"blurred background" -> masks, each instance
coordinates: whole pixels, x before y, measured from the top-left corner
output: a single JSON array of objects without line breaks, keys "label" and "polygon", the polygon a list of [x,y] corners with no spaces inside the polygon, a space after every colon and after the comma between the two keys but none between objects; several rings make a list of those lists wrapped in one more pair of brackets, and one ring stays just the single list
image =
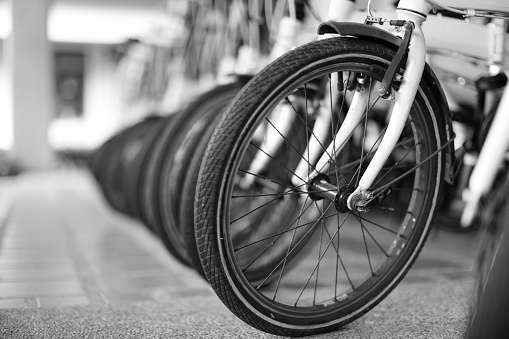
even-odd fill
[{"label": "blurred background", "polygon": [[[184,103],[218,83],[218,73],[225,74],[223,63],[229,54],[234,58],[243,53],[239,46],[247,43],[254,45],[243,11],[254,10],[240,7],[229,14],[231,1],[177,0],[0,0],[0,176],[11,175],[24,170],[52,169],[70,161],[77,162],[117,132],[149,116],[173,114]],[[277,31],[278,23],[285,11],[286,1],[270,1],[272,12],[263,14],[268,26],[263,28],[256,48],[263,54],[268,52]],[[325,15],[329,0],[312,2],[312,15],[308,14],[299,35],[300,42],[306,42],[314,37],[318,22]],[[258,55],[259,65],[244,64],[240,71],[237,67],[233,72],[253,74],[265,62],[262,55]],[[384,0],[376,2],[375,8],[387,6],[393,2]],[[357,1],[358,8],[364,8],[368,0]]]},{"label": "blurred background", "polygon": [[[48,0],[0,0],[0,175],[8,175],[24,170],[53,168],[66,157],[78,156],[96,147],[120,128],[137,120],[151,111],[165,111],[163,99],[167,86],[168,71],[158,72],[166,58],[170,57],[169,46],[180,48],[178,39],[182,39],[187,2],[182,0]],[[144,81],[154,81],[150,86],[140,85]],[[160,73],[155,79],[149,75]],[[139,92],[143,86],[145,93]]]}]

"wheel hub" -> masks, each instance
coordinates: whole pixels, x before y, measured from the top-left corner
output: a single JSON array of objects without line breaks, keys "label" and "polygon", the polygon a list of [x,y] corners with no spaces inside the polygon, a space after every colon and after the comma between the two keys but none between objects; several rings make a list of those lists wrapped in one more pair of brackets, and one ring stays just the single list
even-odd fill
[{"label": "wheel hub", "polygon": [[316,201],[321,200],[325,198],[333,202],[335,207],[338,212],[343,213],[349,212],[350,210],[347,205],[348,197],[354,192],[355,188],[351,186],[347,185],[338,188],[338,187],[331,184],[328,176],[324,174],[319,174],[311,180],[308,186],[308,194],[311,199]]}]

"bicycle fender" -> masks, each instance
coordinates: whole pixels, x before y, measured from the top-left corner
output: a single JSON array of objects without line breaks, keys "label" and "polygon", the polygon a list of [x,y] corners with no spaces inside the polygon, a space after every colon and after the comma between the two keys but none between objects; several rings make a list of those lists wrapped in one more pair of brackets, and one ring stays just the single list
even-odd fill
[{"label": "bicycle fender", "polygon": [[362,38],[375,41],[382,41],[397,48],[402,44],[402,40],[396,36],[384,30],[374,26],[353,22],[345,22],[327,21],[320,24],[318,28],[318,35],[331,34],[338,34],[342,36],[350,36]]},{"label": "bicycle fender", "polygon": [[[319,35],[330,34],[338,34],[343,37],[353,37],[381,43],[397,50],[402,43],[402,40],[389,32],[377,27],[361,23],[351,22],[326,21],[320,24],[317,32]],[[440,116],[443,120],[446,131],[446,136],[447,140],[442,140],[444,144],[455,137],[452,126],[452,120],[447,101],[445,95],[438,79],[430,66],[426,63],[423,74],[423,76],[431,86],[436,99],[439,106]],[[446,182],[452,184],[454,180],[454,166],[455,158],[454,143],[450,143],[449,148],[447,146],[445,180]]]}]

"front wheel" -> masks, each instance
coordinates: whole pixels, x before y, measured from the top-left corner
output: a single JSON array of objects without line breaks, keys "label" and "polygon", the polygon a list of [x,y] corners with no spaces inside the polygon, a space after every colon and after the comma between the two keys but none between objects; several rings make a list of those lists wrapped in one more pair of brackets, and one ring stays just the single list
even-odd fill
[{"label": "front wheel", "polygon": [[[196,234],[200,257],[207,278],[218,295],[229,309],[248,324],[269,333],[295,336],[315,334],[339,328],[364,314],[384,298],[400,281],[415,260],[430,230],[444,175],[446,135],[441,105],[436,98],[437,86],[428,68],[424,75],[402,135],[371,188],[375,192],[393,192],[385,199],[366,213],[346,209],[344,202],[371,160],[385,132],[392,101],[380,100],[376,92],[394,53],[393,49],[374,42],[345,38],[332,38],[302,46],[272,63],[255,77],[234,100],[213,134],[200,170],[195,208],[196,216]],[[354,93],[364,91],[366,100],[363,117],[343,144],[333,152],[326,151],[328,145],[334,142],[338,128],[344,121]],[[330,199],[317,190],[309,174],[317,170],[322,180],[339,191],[340,199]],[[327,166],[316,168],[317,161],[324,153],[328,157]]]}]

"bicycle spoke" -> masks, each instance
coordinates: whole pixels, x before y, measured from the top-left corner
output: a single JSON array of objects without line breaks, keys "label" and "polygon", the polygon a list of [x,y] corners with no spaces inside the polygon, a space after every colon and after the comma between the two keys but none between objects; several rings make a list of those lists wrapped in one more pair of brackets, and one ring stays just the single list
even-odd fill
[{"label": "bicycle spoke", "polygon": [[374,276],[374,272],[372,267],[371,258],[369,252],[368,246],[366,240],[363,223],[360,220],[362,236],[363,236],[364,247],[367,255],[368,263],[371,273],[372,276]]},{"label": "bicycle spoke", "polygon": [[[409,170],[413,168],[413,166],[403,165],[399,166],[386,166],[381,168],[379,174],[382,174],[382,172],[385,177],[386,173],[383,172],[386,172],[394,170],[405,171]],[[365,170],[363,170],[362,169],[361,174],[365,173]],[[375,184],[372,185],[375,186]]]},{"label": "bicycle spoke", "polygon": [[258,146],[252,142],[250,142],[250,144],[266,155],[280,166],[293,175],[294,175],[299,178],[302,182],[306,182],[305,180],[301,178],[295,173],[287,167],[286,166],[282,164],[272,156],[263,150]]},{"label": "bicycle spoke", "polygon": [[379,224],[373,221],[363,217],[359,215],[359,218],[363,221],[365,221],[375,226],[388,232],[401,237],[404,239],[408,239],[407,237],[397,232]]},{"label": "bicycle spoke", "polygon": [[380,205],[378,205],[374,207],[375,209],[382,210],[386,211],[393,212],[396,210],[394,207],[388,207]]},{"label": "bicycle spoke", "polygon": [[[357,169],[352,177],[352,179],[349,184],[350,186],[352,181],[356,174],[358,175],[357,181],[362,173],[361,169],[362,167],[362,163],[372,156],[374,156],[377,150],[378,150],[379,142],[383,135],[385,135],[388,125],[385,125],[383,129],[379,134],[379,135],[371,147],[367,155],[363,158],[361,153],[361,158],[357,161],[359,161],[359,165]],[[397,143],[394,147],[394,149],[403,145],[409,142],[413,142],[414,140],[413,138],[409,138],[401,141]],[[404,127],[404,128],[408,126],[411,122],[410,118],[406,123]],[[364,142],[363,140],[361,147],[361,151],[365,150],[364,149],[363,144],[364,146]],[[365,127],[364,132],[366,132],[366,128]],[[375,184],[372,185],[375,186]]]},{"label": "bicycle spoke", "polygon": [[[345,171],[346,168],[352,168],[359,164],[360,160],[361,159],[357,159],[357,160],[352,161],[337,168],[340,170]],[[413,138],[408,138],[410,139],[405,139],[397,143],[394,148],[400,147],[404,145],[409,142],[413,142],[414,141]],[[375,154],[375,153],[378,148],[371,150],[368,155],[366,155],[365,159],[367,159]]]},{"label": "bicycle spoke", "polygon": [[390,186],[412,173],[416,170],[422,166],[435,156],[446,148],[453,142],[454,142],[454,138],[452,138],[452,139],[448,141],[441,147],[426,158],[420,163],[413,167],[412,168],[412,169],[398,177],[390,182],[378,188],[372,192],[375,196],[377,194],[386,188]]},{"label": "bicycle spoke", "polygon": [[237,218],[230,222],[230,225],[240,220],[253,213],[270,204],[279,200],[285,194],[291,191],[291,190],[284,192],[281,194],[276,196],[276,198],[274,198],[265,203],[255,208],[247,213],[242,215],[242,216],[237,217]]},{"label": "bicycle spoke", "polygon": [[[296,222],[298,218],[295,220],[284,230],[280,232],[274,233],[273,235],[260,239],[257,240],[246,245],[234,248],[235,253],[236,252],[240,250],[259,243],[270,239],[275,237],[279,237],[283,235],[296,229],[308,226],[316,222],[321,218],[319,216],[315,221],[311,221],[294,228],[290,229],[288,228]],[[336,213],[328,216],[324,216],[323,219],[328,219],[335,216],[339,214],[340,213]],[[311,206],[311,204],[305,209],[307,210]]]},{"label": "bicycle spoke", "polygon": [[[306,121],[303,121],[303,119],[291,102],[287,96],[286,98],[286,100],[291,106],[295,112],[297,116],[301,122],[305,127],[310,135],[312,135],[317,141],[319,145],[326,154],[331,158],[331,155],[329,155],[326,149],[322,143],[320,141],[313,131],[309,126],[306,113]],[[310,164],[313,168],[315,171],[316,169],[316,167],[314,165]]]},{"label": "bicycle spoke", "polygon": [[[296,307],[300,298],[302,295],[312,277],[319,266],[327,250],[330,246],[333,241],[331,238],[324,252],[319,259],[312,272],[306,283],[302,289],[294,305],[294,307]],[[334,233],[333,238],[338,234],[339,229]],[[346,221],[346,216],[343,222]]]},{"label": "bicycle spoke", "polygon": [[[299,241],[287,254],[269,274],[259,285],[259,286],[255,288],[258,289],[267,281],[283,262],[285,260],[289,257],[289,256],[298,246],[305,238],[309,236],[309,235],[319,223],[323,216],[327,212],[330,207],[330,205],[325,211],[325,212],[313,225],[305,234]],[[245,271],[246,267],[242,270]]]},{"label": "bicycle spoke", "polygon": [[[362,166],[364,161],[364,151],[366,139],[367,128],[367,124],[368,120],[367,121],[369,103],[368,105],[366,105],[366,110],[364,118],[364,124],[363,137],[361,143],[361,151],[360,160],[358,171],[359,172],[355,186],[356,187],[357,187],[360,179],[360,169]],[[367,98],[368,104],[370,100],[371,94],[371,77],[369,77],[370,81],[370,85],[368,87],[368,100]]]},{"label": "bicycle spoke", "polygon": [[[323,218],[321,221],[320,234],[319,246],[318,255],[318,260],[320,260],[322,248],[323,232],[323,230],[325,227]],[[313,306],[317,305],[316,304],[316,296],[318,283],[319,273],[319,266],[316,271],[315,285],[313,299]],[[323,203],[322,205],[322,214],[323,212]],[[316,206],[316,201],[315,204]]]},{"label": "bicycle spoke", "polygon": [[[329,79],[329,89],[330,107],[329,107],[331,123],[331,133],[333,140],[333,154],[336,154],[336,146],[335,148],[336,140],[336,129],[334,126],[334,112],[333,97],[332,86],[331,75],[330,73],[328,77]],[[346,183],[346,179],[341,172],[335,172],[336,180],[336,182],[340,182],[339,181],[338,173]],[[335,157],[334,159],[330,159],[334,162],[334,167],[336,168],[337,167],[337,163]],[[343,100],[341,106],[342,108],[343,106],[344,100],[344,96],[343,95]],[[339,120],[338,122],[338,131],[339,129]]]},{"label": "bicycle spoke", "polygon": [[278,193],[272,193],[260,194],[240,195],[232,195],[231,198],[233,199],[240,198],[244,198],[263,197],[269,197],[274,196],[280,198],[280,197],[289,196],[294,196],[298,195],[307,194],[307,192],[303,191],[294,191],[296,192]]},{"label": "bicycle spoke", "polygon": [[[309,123],[308,119],[309,115],[308,105],[307,90],[307,83],[304,84],[305,105],[305,123],[306,129],[308,129]],[[309,139],[310,138],[306,137],[306,145],[307,155],[307,159],[310,159],[310,152],[309,147],[310,147],[309,143]],[[309,164],[308,169],[307,177],[309,177],[310,173],[310,168],[311,166],[314,170],[314,165],[310,164],[308,160],[305,161]]]},{"label": "bicycle spoke", "polygon": [[293,148],[299,155],[301,159],[302,159],[307,162],[309,166],[313,166],[312,165],[304,156],[301,152],[297,150],[293,144],[289,142],[287,138],[278,130],[268,118],[265,118],[265,119],[277,132],[289,146]]},{"label": "bicycle spoke", "polygon": [[392,170],[396,169],[398,164],[405,159],[412,150],[416,149],[419,144],[420,146],[420,142],[419,142],[416,144],[411,148],[407,150],[407,151],[402,158],[401,158],[382,176],[372,185],[375,186],[385,178]]},{"label": "bicycle spoke", "polygon": [[[343,224],[344,222],[340,224],[339,218],[339,214],[338,213],[336,220],[337,218],[337,229],[336,233],[338,234],[337,241],[337,246],[332,245],[336,253],[336,263],[335,292],[335,296],[337,296],[337,283],[338,267],[338,263],[340,263],[349,283],[353,290],[355,288],[349,274],[339,253],[339,230]],[[327,228],[325,228],[325,230],[329,238],[329,239],[333,240]],[[345,220],[347,219],[350,213],[347,213],[346,217],[345,215]]]},{"label": "bicycle spoke", "polygon": [[392,188],[392,191],[422,191],[421,189],[412,187],[396,187]]},{"label": "bicycle spoke", "polygon": [[[275,291],[272,300],[275,300],[281,281],[286,265],[287,260],[285,258],[283,265],[283,266],[279,275]],[[292,233],[292,238],[288,246],[287,252],[285,253],[287,257],[289,253],[296,235],[297,228],[295,228],[293,234]],[[303,208],[305,205],[308,199],[306,196],[306,200],[302,206],[299,215],[299,217],[297,221],[297,226],[299,222],[303,212]]]},{"label": "bicycle spoke", "polygon": [[[370,237],[377,246],[384,254],[387,258],[388,257],[390,256],[375,238],[369,230],[363,223],[362,221],[363,221],[360,217],[360,213],[357,215],[354,214],[354,215],[357,219],[361,225],[361,228],[367,232]],[[364,234],[363,235],[364,237]]]},{"label": "bicycle spoke", "polygon": [[[347,137],[343,143],[339,146],[338,150],[342,149],[344,147],[345,143],[349,141],[349,140],[352,136],[356,128],[361,124],[362,120],[362,118],[356,125]],[[372,109],[374,105],[378,102],[379,98],[379,96],[367,111],[369,113]],[[333,157],[337,155],[336,154],[330,155],[326,152],[325,152],[329,157],[332,161],[333,159]],[[318,172],[322,171],[323,169],[326,165],[323,166],[323,167],[319,169],[318,168]],[[369,107],[369,102],[368,105]]]},{"label": "bicycle spoke", "polygon": [[284,184],[281,183],[270,178],[262,176],[258,174],[253,173],[249,171],[242,169],[238,168],[240,169],[238,171],[246,174],[251,175],[257,178],[261,179],[265,181],[269,181],[273,183],[281,186],[287,188],[292,189],[294,188],[293,184],[292,186]]}]

